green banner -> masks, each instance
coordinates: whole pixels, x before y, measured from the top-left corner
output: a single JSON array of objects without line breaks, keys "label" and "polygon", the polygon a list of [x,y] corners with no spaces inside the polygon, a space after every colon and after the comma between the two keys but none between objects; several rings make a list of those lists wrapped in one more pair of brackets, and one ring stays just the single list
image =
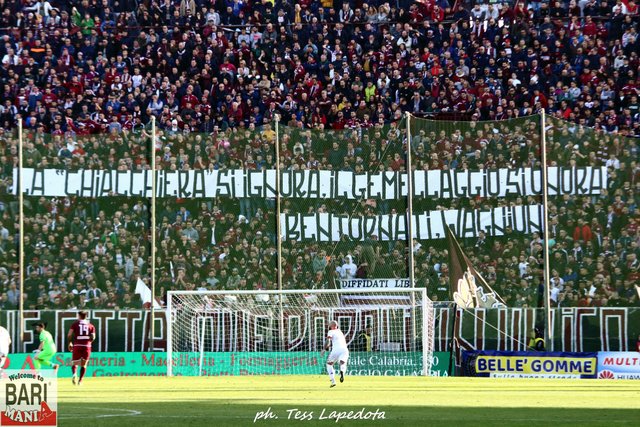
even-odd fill
[{"label": "green banner", "polygon": [[[166,353],[134,352],[93,352],[89,361],[88,366],[87,376],[99,377],[106,376],[159,376],[166,375]],[[29,353],[22,353],[18,354],[9,354],[8,369],[33,369],[33,354]],[[71,369],[71,353],[57,353],[54,358],[54,362],[61,365],[58,371],[58,378],[71,378],[72,374]]]},{"label": "green banner", "polygon": [[[320,352],[305,353],[287,352],[212,352],[203,354],[202,375],[214,376],[227,375],[231,376],[250,375],[282,375],[325,374],[324,357],[320,357]],[[93,377],[116,376],[159,376],[166,375],[167,367],[167,354],[163,352],[94,352],[89,362],[87,375]],[[420,375],[421,361],[421,354],[413,352],[351,352],[348,371],[350,375],[401,376],[411,376]],[[175,375],[199,375],[200,358],[198,353],[174,353],[173,362]],[[29,353],[9,354],[5,369],[33,369],[33,355]],[[446,376],[449,363],[449,352],[435,352],[431,376]],[[55,357],[55,362],[61,365],[57,375],[61,378],[71,378],[71,353],[58,353]]]},{"label": "green banner", "polygon": [[[421,375],[421,353],[403,352],[351,352],[349,359],[349,366],[348,368],[350,375],[399,376],[416,376]],[[436,352],[435,351],[430,376],[447,376],[449,364],[450,356],[448,352]]]},{"label": "green banner", "polygon": [[448,373],[450,361],[450,352],[434,352],[434,356],[430,376],[436,376],[440,377],[449,375]]}]

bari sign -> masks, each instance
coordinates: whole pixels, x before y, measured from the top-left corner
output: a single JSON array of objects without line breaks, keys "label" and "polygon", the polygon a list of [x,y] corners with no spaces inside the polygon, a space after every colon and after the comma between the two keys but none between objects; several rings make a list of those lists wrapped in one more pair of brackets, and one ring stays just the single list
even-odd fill
[{"label": "bari sign", "polygon": [[48,426],[55,427],[57,423],[57,379],[55,374],[52,370],[40,371],[15,369],[12,365],[10,370],[3,371],[0,380],[0,426]]}]

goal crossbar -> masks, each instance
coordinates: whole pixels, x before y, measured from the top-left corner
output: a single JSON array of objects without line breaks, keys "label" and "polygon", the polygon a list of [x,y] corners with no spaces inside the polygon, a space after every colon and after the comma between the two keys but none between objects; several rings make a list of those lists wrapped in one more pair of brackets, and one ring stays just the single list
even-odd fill
[{"label": "goal crossbar", "polygon": [[336,294],[369,293],[409,293],[422,294],[427,300],[426,288],[374,288],[370,289],[360,288],[352,289],[311,289],[307,290],[301,289],[278,291],[280,290],[263,290],[249,291],[245,290],[213,291],[167,291],[168,298],[172,295],[250,295],[271,294],[275,295],[298,294],[324,294],[331,293]]}]

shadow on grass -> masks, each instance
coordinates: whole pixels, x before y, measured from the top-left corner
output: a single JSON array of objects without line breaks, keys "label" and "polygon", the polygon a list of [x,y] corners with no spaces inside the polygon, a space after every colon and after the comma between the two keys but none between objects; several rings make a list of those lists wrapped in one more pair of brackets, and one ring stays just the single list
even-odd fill
[{"label": "shadow on grass", "polygon": [[[97,427],[106,426],[147,427],[176,426],[180,427],[265,425],[274,426],[330,426],[334,425],[363,426],[444,426],[448,427],[467,426],[529,426],[533,425],[576,426],[613,426],[636,425],[640,416],[640,409],[526,408],[503,408],[404,406],[364,406],[364,412],[362,406],[326,407],[311,405],[245,405],[232,402],[217,401],[213,403],[187,401],[181,402],[135,404],[91,403],[85,404],[59,404],[59,425],[63,427]],[[345,417],[349,412],[362,418],[351,420]],[[340,413],[341,419],[337,422],[333,413]],[[255,420],[259,412],[264,418]]]}]

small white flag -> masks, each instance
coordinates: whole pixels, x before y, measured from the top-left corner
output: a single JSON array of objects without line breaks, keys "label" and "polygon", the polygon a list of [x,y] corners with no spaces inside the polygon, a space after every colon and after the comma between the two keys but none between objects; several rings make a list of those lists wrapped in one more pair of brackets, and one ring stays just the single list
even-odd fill
[{"label": "small white flag", "polygon": [[155,309],[160,309],[161,307],[160,305],[152,296],[151,290],[149,288],[140,278],[138,278],[135,290],[135,294],[139,294],[143,304],[151,303],[153,300],[153,305]]}]

